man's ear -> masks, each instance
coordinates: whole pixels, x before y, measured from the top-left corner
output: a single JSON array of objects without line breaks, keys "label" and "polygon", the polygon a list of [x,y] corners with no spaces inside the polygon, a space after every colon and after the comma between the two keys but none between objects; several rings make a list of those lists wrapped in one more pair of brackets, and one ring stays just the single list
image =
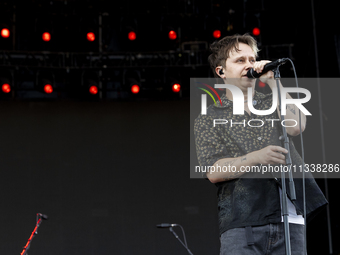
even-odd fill
[{"label": "man's ear", "polygon": [[222,78],[223,80],[225,77],[225,73],[224,75],[223,67],[221,66],[219,66],[215,68],[215,70],[216,74]]}]

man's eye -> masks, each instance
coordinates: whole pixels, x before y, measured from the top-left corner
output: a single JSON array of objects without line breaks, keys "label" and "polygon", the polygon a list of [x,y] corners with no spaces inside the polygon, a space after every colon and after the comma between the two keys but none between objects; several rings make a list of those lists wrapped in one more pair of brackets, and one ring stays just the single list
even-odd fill
[{"label": "man's eye", "polygon": [[243,62],[243,60],[241,59],[239,59],[238,62]]}]

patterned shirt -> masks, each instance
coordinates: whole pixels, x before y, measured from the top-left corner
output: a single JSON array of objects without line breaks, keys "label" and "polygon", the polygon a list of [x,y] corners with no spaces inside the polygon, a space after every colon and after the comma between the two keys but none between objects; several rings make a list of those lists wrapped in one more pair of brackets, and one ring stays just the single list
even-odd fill
[{"label": "patterned shirt", "polygon": [[[245,113],[244,115],[233,115],[233,103],[225,95],[221,97],[222,105],[212,105],[208,107],[206,115],[200,115],[196,118],[194,128],[198,161],[201,167],[212,167],[219,159],[239,157],[272,145],[282,146],[279,138],[282,133],[279,119],[276,109],[271,115],[258,115]],[[281,184],[280,173],[258,173],[250,172],[244,174],[239,178],[228,181],[216,183],[218,190],[218,206],[220,234],[229,229],[240,227],[261,225],[281,222],[281,212],[279,192],[278,188]],[[328,203],[311,174],[306,173],[306,184],[307,216],[311,216],[316,211]],[[256,91],[253,100],[253,107],[258,110],[266,110],[272,106],[272,94],[265,95]],[[302,186],[301,173],[297,172],[294,176],[297,199],[294,203],[298,214],[303,214]],[[290,140],[290,151],[293,164],[297,167],[302,165],[302,160],[295,148],[291,138]],[[222,124],[213,124],[218,118]]]}]

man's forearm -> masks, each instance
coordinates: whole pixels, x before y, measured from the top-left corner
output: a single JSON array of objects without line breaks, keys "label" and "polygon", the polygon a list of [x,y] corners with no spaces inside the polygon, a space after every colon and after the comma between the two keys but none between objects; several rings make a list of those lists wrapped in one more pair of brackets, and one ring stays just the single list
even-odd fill
[{"label": "man's forearm", "polygon": [[243,173],[244,175],[244,171],[241,171],[241,167],[250,166],[256,165],[257,164],[252,153],[250,153],[243,156],[235,158],[226,158],[218,160],[214,165],[214,169],[226,169],[223,171],[216,171],[207,173],[207,176],[210,181],[214,183],[218,182],[231,180],[237,178],[239,178]]},{"label": "man's forearm", "polygon": [[[254,166],[259,164],[263,165],[274,164],[285,164],[285,154],[289,152],[284,148],[280,146],[270,145],[265,147],[260,150],[252,152],[240,157],[234,158],[226,158],[218,160],[213,166],[214,171],[210,171],[207,175],[208,179],[213,183],[224,181],[228,181],[239,177],[246,172],[241,167]],[[216,171],[217,168],[221,171]]]}]

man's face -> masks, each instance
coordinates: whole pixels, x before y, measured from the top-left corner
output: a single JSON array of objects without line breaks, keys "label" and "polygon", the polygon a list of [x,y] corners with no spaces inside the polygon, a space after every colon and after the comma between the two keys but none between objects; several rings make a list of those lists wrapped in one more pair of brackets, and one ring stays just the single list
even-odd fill
[{"label": "man's face", "polygon": [[[256,60],[255,54],[249,45],[242,43],[238,44],[239,51],[232,50],[229,55],[229,58],[227,58],[226,63],[225,74],[228,82],[244,88],[255,85],[255,79],[248,79],[246,75],[248,70],[252,68]],[[227,78],[237,78],[235,79],[229,79]]]}]

